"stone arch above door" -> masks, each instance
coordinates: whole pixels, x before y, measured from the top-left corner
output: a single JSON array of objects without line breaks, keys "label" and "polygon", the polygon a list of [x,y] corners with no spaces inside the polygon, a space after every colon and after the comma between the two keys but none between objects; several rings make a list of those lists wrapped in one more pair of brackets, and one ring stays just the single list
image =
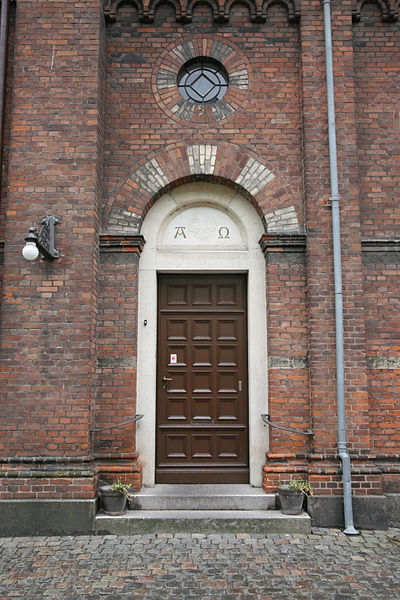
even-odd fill
[{"label": "stone arch above door", "polygon": [[173,145],[150,155],[131,171],[117,187],[113,196],[104,208],[103,223],[103,231],[110,233],[123,233],[136,234],[140,232],[143,219],[157,198],[167,191],[185,183],[201,180],[219,183],[238,190],[246,197],[255,208],[262,219],[267,233],[283,232],[300,233],[302,229],[301,203],[287,183],[269,166],[245,148],[227,143],[205,144],[182,143],[177,145]]}]

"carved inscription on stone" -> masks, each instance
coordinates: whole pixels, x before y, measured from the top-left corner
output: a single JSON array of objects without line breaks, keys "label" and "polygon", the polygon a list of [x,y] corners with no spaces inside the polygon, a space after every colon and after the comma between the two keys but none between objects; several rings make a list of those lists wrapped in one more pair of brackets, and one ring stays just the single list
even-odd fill
[{"label": "carved inscription on stone", "polygon": [[175,239],[179,236],[183,236],[186,240],[186,235],[185,231],[186,227],[182,226],[176,226],[175,229],[175,234],[174,239]]},{"label": "carved inscription on stone", "polygon": [[218,208],[207,206],[192,206],[181,211],[173,216],[171,220],[166,224],[161,237],[161,246],[178,246],[184,248],[202,247],[207,248],[207,247],[219,249],[235,248],[243,248],[244,245],[240,228],[230,215],[224,211]]},{"label": "carved inscription on stone", "polygon": [[228,227],[223,226],[219,228],[219,233],[218,238],[221,239],[229,239],[230,235],[230,232]]}]

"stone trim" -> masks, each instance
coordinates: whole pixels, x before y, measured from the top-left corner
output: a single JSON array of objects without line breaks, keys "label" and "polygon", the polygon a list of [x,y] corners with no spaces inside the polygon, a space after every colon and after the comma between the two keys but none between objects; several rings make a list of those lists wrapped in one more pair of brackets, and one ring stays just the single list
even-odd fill
[{"label": "stone trim", "polygon": [[[282,461],[286,462],[295,459],[305,459],[313,461],[338,461],[339,459],[337,453],[326,453],[322,454],[313,452],[307,453],[277,453],[269,452],[265,454],[268,461]],[[400,454],[396,453],[391,453],[389,454],[381,453],[357,454],[350,452],[350,457],[352,461],[383,461],[381,460],[396,462],[400,462]],[[396,465],[391,464],[388,468],[399,469]]]},{"label": "stone trim", "polygon": [[398,239],[387,240],[371,239],[364,239],[362,242],[362,256],[363,264],[400,264],[400,240]]},{"label": "stone trim", "polygon": [[266,265],[286,265],[288,266],[293,265],[305,265],[306,259],[304,252],[271,252],[266,255]]},{"label": "stone trim", "polygon": [[203,174],[213,174],[214,172],[218,147],[209,145],[195,145],[193,146],[187,146],[187,151],[190,169],[192,174],[202,173]]},{"label": "stone trim", "polygon": [[95,468],[80,467],[79,465],[72,467],[66,467],[62,468],[59,464],[54,465],[48,465],[44,464],[39,468],[29,468],[15,467],[7,470],[3,467],[0,471],[0,479],[28,479],[44,479],[80,478],[91,478],[96,477],[97,473]]},{"label": "stone trim", "polygon": [[168,184],[168,180],[163,170],[155,158],[153,158],[140,167],[135,172],[135,178],[137,183],[147,191],[152,194],[155,194],[161,187],[161,189]]},{"label": "stone trim", "polygon": [[287,233],[281,232],[282,233],[270,234],[264,234],[259,241],[262,250],[266,258],[269,259],[269,254],[275,253],[279,253],[283,254],[288,253],[304,254],[306,250],[306,236],[302,234]]},{"label": "stone trim", "polygon": [[136,356],[129,356],[127,357],[98,357],[97,361],[97,365],[99,369],[111,369],[118,368],[131,369],[135,369],[137,364]]},{"label": "stone trim", "polygon": [[367,369],[388,370],[400,370],[400,357],[366,357]]},{"label": "stone trim", "polygon": [[105,234],[100,234],[100,253],[132,253],[140,255],[143,249],[145,242],[143,235]]},{"label": "stone trim", "polygon": [[[280,233],[289,235],[291,241],[285,242],[286,247],[292,246],[297,234],[293,232],[293,221],[299,223],[300,215],[295,215],[295,197],[289,185],[265,163],[261,161],[244,147],[222,142],[217,145],[188,143],[183,142],[162,149],[150,156],[130,172],[115,190],[104,210],[104,229],[110,232],[110,236],[119,234],[134,238],[141,231],[142,219],[157,198],[163,193],[185,183],[202,179],[238,188],[242,194],[251,202],[263,219],[265,214],[272,215],[275,224],[280,223],[280,228],[290,228]],[[152,172],[152,183],[143,183],[144,172]],[[273,214],[270,206],[280,206]],[[278,234],[274,232],[269,239],[275,238]],[[298,251],[304,251],[301,243]],[[264,218],[265,227],[269,225]]]},{"label": "stone trim", "polygon": [[265,215],[266,228],[268,233],[287,232],[293,231],[293,233],[300,233],[300,226],[295,207],[293,205],[287,207],[281,208],[271,213]]},{"label": "stone trim", "polygon": [[268,359],[268,369],[309,369],[309,361],[307,356],[303,357],[289,356],[270,356]]},{"label": "stone trim", "polygon": [[389,264],[396,265],[400,264],[400,252],[369,252],[362,255],[362,261],[364,265],[387,265]]},{"label": "stone trim", "polygon": [[137,266],[139,258],[138,254],[134,253],[108,252],[110,253],[100,253],[100,265],[131,265],[133,264]]},{"label": "stone trim", "polygon": [[239,185],[245,188],[250,194],[255,195],[264,187],[275,178],[275,175],[264,165],[250,156],[235,181]]},{"label": "stone trim", "polygon": [[100,265],[116,265],[137,264],[145,242],[143,236],[139,235],[116,234],[112,235],[100,235]]},{"label": "stone trim", "polygon": [[92,456],[78,456],[74,457],[52,456],[16,456],[12,457],[0,457],[0,463],[15,464],[43,464],[84,463],[92,462],[93,458]]},{"label": "stone trim", "polygon": [[114,231],[127,233],[134,234],[138,234],[140,231],[142,220],[140,217],[131,211],[116,206],[111,209],[108,221],[108,227],[110,231]]}]

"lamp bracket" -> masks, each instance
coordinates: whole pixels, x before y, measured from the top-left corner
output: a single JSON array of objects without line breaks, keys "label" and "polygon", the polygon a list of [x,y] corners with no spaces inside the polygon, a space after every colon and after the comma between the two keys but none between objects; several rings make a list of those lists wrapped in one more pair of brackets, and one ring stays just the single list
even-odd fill
[{"label": "lamp bracket", "polygon": [[47,216],[42,219],[41,223],[41,227],[38,234],[38,238],[36,244],[43,258],[52,259],[59,258],[59,251],[55,247],[55,226],[60,223],[60,219],[54,216]]}]

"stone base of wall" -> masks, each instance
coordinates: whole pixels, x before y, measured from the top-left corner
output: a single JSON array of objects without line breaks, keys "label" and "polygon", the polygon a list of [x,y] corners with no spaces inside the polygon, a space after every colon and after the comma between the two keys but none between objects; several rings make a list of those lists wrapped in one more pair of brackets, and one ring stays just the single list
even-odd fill
[{"label": "stone base of wall", "polygon": [[[0,500],[0,536],[69,535],[89,535],[94,533],[95,523],[95,516],[99,508],[99,497],[91,500]],[[390,494],[383,496],[353,496],[354,523],[356,528],[384,530],[390,527],[400,527],[400,494]],[[327,527],[344,528],[343,509],[343,496],[315,496],[307,499],[307,510],[312,519],[312,525],[316,527]]]},{"label": "stone base of wall", "polygon": [[400,527],[400,494],[387,494],[386,497],[387,501],[387,505],[388,523],[389,527]]},{"label": "stone base of wall", "polygon": [[0,500],[0,536],[58,535],[92,534],[94,530],[95,515],[98,509],[99,499],[95,498],[90,500],[81,500],[77,499],[69,500]]},{"label": "stone base of wall", "polygon": [[[369,496],[353,496],[353,512],[354,524],[356,528],[365,529],[373,529],[384,530],[391,526],[396,527],[400,527],[400,494],[387,494],[389,495]],[[312,525],[316,527],[329,527],[344,528],[343,505],[343,496],[314,496],[307,499],[307,510],[312,519]]]}]

